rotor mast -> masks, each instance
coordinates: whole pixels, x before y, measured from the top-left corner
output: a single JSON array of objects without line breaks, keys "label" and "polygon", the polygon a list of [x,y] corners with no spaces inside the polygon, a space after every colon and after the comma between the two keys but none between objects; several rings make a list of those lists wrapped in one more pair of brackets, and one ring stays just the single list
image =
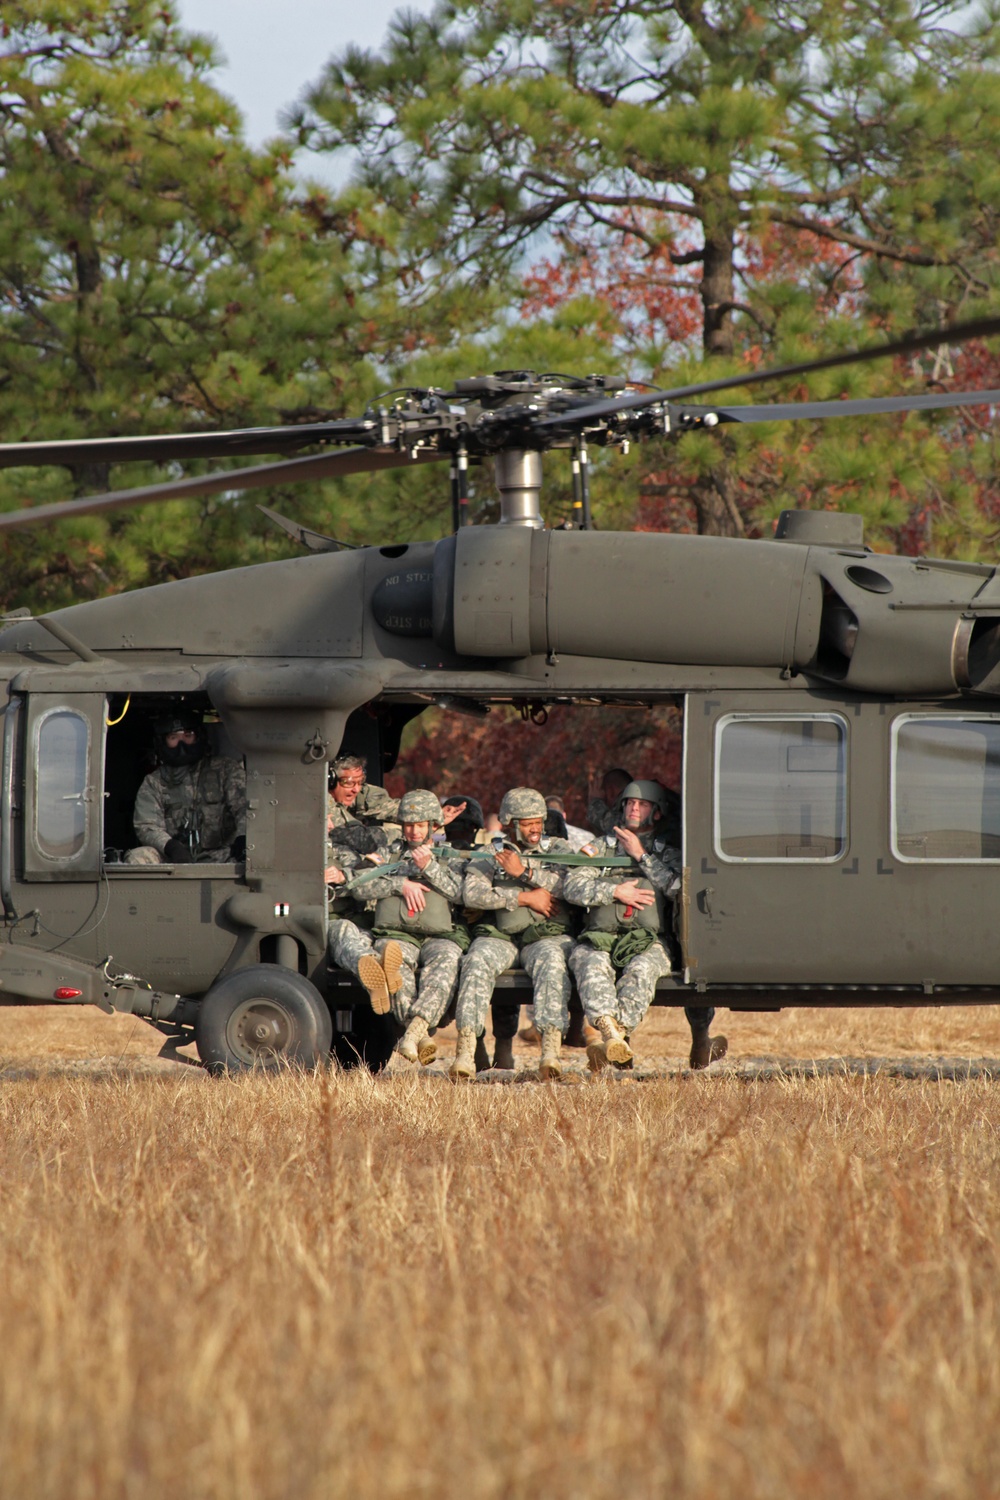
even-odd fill
[{"label": "rotor mast", "polygon": [[540,509],[540,497],[542,478],[542,464],[540,451],[526,449],[509,449],[498,454],[495,459],[495,482],[500,495],[500,525],[542,528],[544,524]]}]

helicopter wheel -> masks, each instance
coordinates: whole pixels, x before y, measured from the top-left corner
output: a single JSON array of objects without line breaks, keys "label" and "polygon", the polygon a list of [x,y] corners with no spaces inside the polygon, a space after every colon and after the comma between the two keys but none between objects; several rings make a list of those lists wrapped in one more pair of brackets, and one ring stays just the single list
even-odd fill
[{"label": "helicopter wheel", "polygon": [[332,1016],[317,988],[299,974],[275,965],[256,965],[227,976],[206,994],[195,1020],[195,1039],[201,1063],[212,1073],[238,1072],[261,1068],[272,1071],[290,1065],[311,1069],[328,1057],[332,1040]]}]

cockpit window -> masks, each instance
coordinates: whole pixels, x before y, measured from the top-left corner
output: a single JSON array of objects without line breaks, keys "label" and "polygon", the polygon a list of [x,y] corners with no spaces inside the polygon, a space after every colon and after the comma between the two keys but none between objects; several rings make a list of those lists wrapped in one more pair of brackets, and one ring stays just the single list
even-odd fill
[{"label": "cockpit window", "polygon": [[902,716],[894,722],[892,768],[893,852],[901,861],[1000,862],[1000,718],[987,716]]},{"label": "cockpit window", "polygon": [[715,848],[720,858],[730,862],[774,861],[827,862],[843,856],[847,846],[847,722],[835,715],[782,716],[732,715],[720,720],[716,733],[715,770]]},{"label": "cockpit window", "polygon": [[86,848],[89,832],[89,799],[88,774],[90,727],[87,719],[77,712],[66,708],[55,708],[39,719],[36,728],[35,844],[40,853],[52,860],[67,861],[76,858]]}]

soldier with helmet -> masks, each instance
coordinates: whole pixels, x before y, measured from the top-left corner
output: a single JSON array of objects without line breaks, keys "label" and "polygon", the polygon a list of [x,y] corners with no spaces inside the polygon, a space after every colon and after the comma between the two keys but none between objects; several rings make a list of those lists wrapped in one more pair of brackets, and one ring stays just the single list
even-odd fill
[{"label": "soldier with helmet", "polygon": [[405,1030],[396,1050],[408,1062],[430,1063],[437,1051],[428,1031],[439,1024],[453,996],[462,954],[469,944],[469,932],[455,916],[454,904],[461,899],[464,861],[446,861],[436,855],[432,835],[444,825],[443,810],[435,794],[422,788],[405,792],[397,807],[403,834],[379,858],[387,869],[359,889],[369,904],[375,902],[371,935],[356,928],[354,934],[337,931],[335,956],[339,963],[355,972],[367,990],[376,1014],[391,1012]]},{"label": "soldier with helmet", "polygon": [[566,961],[573,946],[573,913],[561,898],[565,871],[531,857],[544,852],[572,853],[567,841],[544,838],[546,804],[540,792],[520,786],[505,793],[498,814],[506,836],[502,846],[469,862],[463,889],[464,904],[482,914],[473,931],[473,942],[462,961],[456,1010],[458,1046],[449,1074],[456,1080],[474,1077],[476,1040],[483,1030],[496,978],[519,960],[532,980],[536,1023],[542,1034],[542,1056],[539,1071],[544,1079],[561,1075],[560,1050],[569,1022],[568,1007],[571,985]]},{"label": "soldier with helmet", "polygon": [[185,706],[155,718],[153,728],[158,767],[144,778],[136,798],[133,819],[139,846],[126,852],[124,863],[134,865],[242,860],[245,856],[246,780],[243,764],[232,758],[211,754],[201,712]]},{"label": "soldier with helmet", "polygon": [[[655,781],[640,780],[627,783],[621,797],[622,821],[607,837],[609,853],[623,853],[633,860],[633,869],[624,876],[617,867],[576,867],[566,876],[565,898],[588,909],[581,934],[570,960],[587,1019],[601,1037],[587,1047],[591,1067],[596,1071],[610,1063],[626,1067],[632,1059],[628,1036],[640,1024],[653,999],[657,980],[670,972],[671,963],[666,944],[670,918],[668,900],[680,887],[681,852],[669,842],[664,829],[672,806],[665,788]],[[709,1037],[713,1008],[685,1009],[692,1033],[690,1067],[702,1068],[726,1053],[726,1039]]]},{"label": "soldier with helmet", "polygon": [[448,823],[448,842],[453,848],[470,850],[477,845],[478,836],[484,828],[485,822],[482,807],[477,799],[454,794],[442,799],[443,814]]}]

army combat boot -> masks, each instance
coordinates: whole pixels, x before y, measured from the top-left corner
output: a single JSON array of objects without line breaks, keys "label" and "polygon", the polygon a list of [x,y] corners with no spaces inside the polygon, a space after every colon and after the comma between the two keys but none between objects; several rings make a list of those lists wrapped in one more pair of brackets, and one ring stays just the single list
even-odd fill
[{"label": "army combat boot", "polygon": [[386,1015],[390,1009],[390,994],[385,973],[375,954],[365,953],[358,959],[358,977],[368,992],[373,1012],[377,1015]]},{"label": "army combat boot", "polygon": [[542,1033],[542,1049],[539,1067],[539,1077],[544,1080],[561,1078],[562,1068],[560,1057],[562,1042],[562,1034],[558,1028],[545,1028]]},{"label": "army combat boot", "polygon": [[460,1081],[474,1078],[476,1070],[475,1062],[476,1034],[472,1028],[458,1030],[456,1055],[449,1069],[449,1075],[453,1081]]},{"label": "army combat boot", "polygon": [[588,1061],[592,1071],[599,1071],[610,1063],[623,1064],[630,1062],[633,1055],[624,1034],[615,1018],[609,1014],[597,1018],[597,1029],[600,1039],[589,1044],[587,1048]]},{"label": "army combat boot", "polygon": [[704,1070],[712,1063],[724,1057],[729,1049],[726,1036],[710,1037],[708,1029],[692,1030],[692,1038],[689,1065],[692,1070]]},{"label": "army combat boot", "polygon": [[400,988],[403,963],[402,950],[398,942],[390,939],[386,943],[382,953],[381,962],[389,995],[395,995]]},{"label": "army combat boot", "polygon": [[426,1065],[435,1059],[437,1050],[435,1044],[428,1034],[428,1023],[422,1016],[415,1016],[409,1022],[403,1036],[397,1045],[397,1050],[401,1056],[410,1062]]}]

